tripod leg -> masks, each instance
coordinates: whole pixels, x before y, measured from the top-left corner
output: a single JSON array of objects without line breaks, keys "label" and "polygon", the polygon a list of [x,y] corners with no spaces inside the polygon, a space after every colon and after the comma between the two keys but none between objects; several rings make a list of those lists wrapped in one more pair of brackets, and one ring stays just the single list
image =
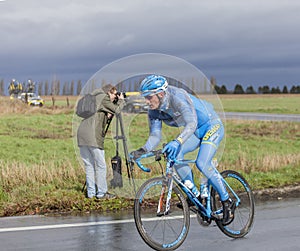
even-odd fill
[{"label": "tripod leg", "polygon": [[82,192],[84,192],[86,185],[86,180],[82,188]]},{"label": "tripod leg", "polygon": [[134,187],[134,191],[136,194],[136,190],[133,175],[133,164],[131,160],[130,162],[128,150],[125,133],[124,131],[124,127],[122,118],[122,114],[120,112],[117,116],[117,118],[119,122],[122,136],[124,152],[126,164],[127,169],[127,173],[130,185],[131,183],[131,179]]}]

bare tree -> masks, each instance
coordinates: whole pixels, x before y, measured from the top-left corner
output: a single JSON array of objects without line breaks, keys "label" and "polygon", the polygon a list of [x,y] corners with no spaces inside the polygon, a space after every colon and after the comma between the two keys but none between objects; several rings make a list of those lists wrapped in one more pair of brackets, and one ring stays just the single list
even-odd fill
[{"label": "bare tree", "polygon": [[4,93],[4,81],[5,80],[1,79],[0,84],[0,95],[2,95],[3,97]]},{"label": "bare tree", "polygon": [[45,82],[44,91],[44,95],[47,96],[48,95],[49,85],[48,81]]},{"label": "bare tree", "polygon": [[42,95],[42,92],[43,82],[39,82],[38,85],[38,95]]},{"label": "bare tree", "polygon": [[52,83],[51,94],[54,95],[59,95],[60,91],[60,81],[58,80],[53,80]]},{"label": "bare tree", "polygon": [[70,87],[70,91],[69,95],[74,95],[74,82],[72,79]]},{"label": "bare tree", "polygon": [[77,83],[77,89],[76,94],[79,95],[80,95],[80,93],[82,89],[82,83],[80,79]]}]

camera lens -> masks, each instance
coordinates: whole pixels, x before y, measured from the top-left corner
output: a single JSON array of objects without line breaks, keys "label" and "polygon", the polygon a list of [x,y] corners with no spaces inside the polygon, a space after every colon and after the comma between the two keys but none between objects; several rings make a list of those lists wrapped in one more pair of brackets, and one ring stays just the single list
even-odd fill
[{"label": "camera lens", "polygon": [[125,92],[117,92],[117,96],[121,96],[119,95],[123,94],[123,97],[126,98],[127,96]]}]

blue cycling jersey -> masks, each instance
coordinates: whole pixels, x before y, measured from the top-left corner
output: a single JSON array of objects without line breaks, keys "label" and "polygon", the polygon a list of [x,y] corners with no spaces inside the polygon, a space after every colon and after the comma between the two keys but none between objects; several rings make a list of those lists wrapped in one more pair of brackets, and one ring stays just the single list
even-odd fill
[{"label": "blue cycling jersey", "polygon": [[184,143],[193,133],[199,138],[202,138],[206,131],[207,127],[211,125],[213,120],[219,119],[219,117],[214,110],[211,104],[203,100],[199,99],[182,89],[173,86],[169,86],[159,108],[154,110],[149,110],[148,115],[150,130],[150,135],[146,143],[143,148],[147,151],[152,150],[157,147],[161,139],[162,121],[169,126],[178,127],[183,127],[183,129],[176,139],[180,139],[180,143]]},{"label": "blue cycling jersey", "polygon": [[[207,178],[220,195],[222,201],[227,200],[229,196],[225,187],[221,180],[221,175],[212,164],[212,159],[224,134],[224,129],[221,121],[211,104],[201,99],[199,99],[189,94],[184,90],[170,85],[166,91],[166,95],[161,99],[160,106],[158,109],[148,111],[148,116],[150,128],[150,135],[146,143],[143,147],[146,151],[150,151],[156,148],[161,140],[162,130],[162,121],[169,126],[180,127],[184,127],[176,139],[181,145],[180,150],[178,154],[179,158],[184,158],[183,156],[188,152],[194,151],[201,144],[196,160],[196,166]],[[175,165],[176,170],[183,181],[188,180],[193,182],[193,176],[189,165]]]}]

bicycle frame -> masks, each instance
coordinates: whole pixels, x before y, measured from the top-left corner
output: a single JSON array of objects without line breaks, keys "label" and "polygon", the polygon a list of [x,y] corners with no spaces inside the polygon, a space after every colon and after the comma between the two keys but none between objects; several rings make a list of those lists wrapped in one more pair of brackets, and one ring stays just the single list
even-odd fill
[{"label": "bicycle frame", "polygon": [[[210,199],[210,189],[208,189],[208,194],[206,206],[205,208],[203,205],[198,199],[191,191],[187,186],[185,186],[181,179],[177,174],[177,173],[172,170],[173,171],[172,176],[172,178],[183,191],[187,196],[195,205],[200,212],[205,216],[209,218],[211,218],[211,212],[212,214]],[[175,160],[174,162],[173,160],[172,168],[173,170],[173,166],[175,163],[178,164],[195,163],[195,160]],[[170,161],[168,161],[167,164],[170,163]]]},{"label": "bicycle frame", "polygon": [[[208,218],[211,218],[211,212],[212,214],[210,199],[210,189],[208,190],[208,194],[206,206],[205,208],[198,199],[190,190],[187,186],[185,186],[181,179],[174,170],[173,165],[176,164],[186,164],[195,163],[195,160],[167,160],[166,167],[166,175],[165,173],[166,180],[166,184],[168,184],[168,193],[166,203],[166,208],[164,212],[161,212],[162,206],[161,202],[164,200],[163,196],[167,185],[163,185],[162,188],[161,196],[159,200],[157,211],[157,216],[167,215],[170,209],[170,202],[172,189],[173,185],[173,180],[195,205],[202,214]],[[146,172],[150,172],[151,170],[143,165],[141,162],[142,159],[154,156],[158,153],[154,151],[143,155],[139,158],[135,160],[136,163],[140,169]],[[209,183],[209,189],[210,185]]]},{"label": "bicycle frame", "polygon": [[[254,197],[250,187],[247,181],[242,175],[235,171],[231,170],[225,170],[220,173],[223,184],[226,186],[230,199],[236,206],[232,206],[232,213],[230,222],[223,224],[223,203],[221,203],[219,194],[208,180],[208,197],[204,199],[197,198],[194,194],[184,183],[175,169],[174,164],[195,164],[195,160],[170,160],[166,158],[166,165],[159,164],[161,168],[162,177],[153,177],[144,182],[138,190],[136,196],[134,203],[134,217],[136,226],[139,233],[143,240],[151,247],[156,250],[173,250],[179,247],[185,241],[190,225],[190,211],[195,212],[199,224],[203,226],[209,226],[213,220],[220,230],[226,235],[232,238],[240,238],[249,233],[253,224],[255,208]],[[136,163],[140,169],[146,172],[152,171],[141,163],[142,159],[154,156],[156,161],[160,161],[162,154],[161,150],[149,152],[136,159],[131,158],[131,161]],[[149,212],[145,211],[145,207]]]},{"label": "bicycle frame", "polygon": [[[167,215],[170,208],[170,202],[172,189],[173,185],[173,180],[187,196],[195,205],[200,213],[204,216],[208,218],[214,218],[211,216],[212,212],[211,205],[211,201],[210,190],[211,184],[208,183],[208,195],[206,204],[206,208],[190,190],[189,188],[185,186],[181,179],[173,169],[173,164],[195,164],[195,160],[167,160],[166,167],[166,174],[165,174],[168,190],[169,188],[166,203],[166,208],[164,212],[161,212],[163,197],[161,197],[158,205],[157,214],[158,216]],[[162,153],[159,151],[152,151],[143,155],[139,158],[135,160],[135,161],[139,168],[145,172],[149,172],[152,170],[144,166],[141,162],[142,159],[154,156]],[[226,181],[223,177],[222,180],[226,186],[232,193],[236,199],[236,206],[238,206],[240,202],[240,198],[238,196]],[[163,185],[162,189],[161,196],[163,196],[167,185]]]}]

